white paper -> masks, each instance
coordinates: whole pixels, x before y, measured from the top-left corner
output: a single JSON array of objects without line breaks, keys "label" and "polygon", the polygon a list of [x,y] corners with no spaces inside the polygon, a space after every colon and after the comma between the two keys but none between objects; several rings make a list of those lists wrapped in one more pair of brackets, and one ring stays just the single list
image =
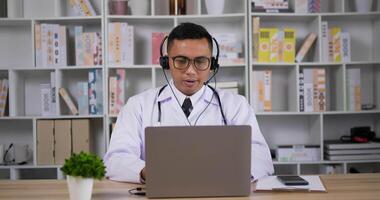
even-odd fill
[{"label": "white paper", "polygon": [[321,181],[319,176],[300,176],[304,179],[309,182],[309,185],[301,186],[287,186],[280,182],[277,178],[277,176],[268,176],[258,180],[256,184],[256,191],[263,190],[302,190],[304,189],[310,191],[319,191],[323,192],[327,190],[325,188]]}]

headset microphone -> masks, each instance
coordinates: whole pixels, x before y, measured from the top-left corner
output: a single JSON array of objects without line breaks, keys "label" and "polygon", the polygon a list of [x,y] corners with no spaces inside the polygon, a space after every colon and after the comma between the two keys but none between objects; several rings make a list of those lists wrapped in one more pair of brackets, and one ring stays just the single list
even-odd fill
[{"label": "headset microphone", "polygon": [[212,79],[212,77],[213,79],[218,72],[219,70],[219,68],[216,68],[214,71],[213,75],[205,82],[204,81],[204,85],[208,85],[209,83]]}]

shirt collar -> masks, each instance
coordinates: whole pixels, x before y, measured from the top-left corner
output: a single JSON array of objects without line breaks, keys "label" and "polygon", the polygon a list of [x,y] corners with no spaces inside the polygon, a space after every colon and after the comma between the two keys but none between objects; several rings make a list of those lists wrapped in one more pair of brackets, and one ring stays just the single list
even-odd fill
[{"label": "shirt collar", "polygon": [[[209,96],[210,100],[211,99],[211,95],[203,95],[204,94],[206,90],[206,86],[202,86],[201,89],[196,92],[196,93],[189,97],[193,105],[197,102],[202,98],[202,96],[206,97]],[[182,106],[182,104],[187,96],[185,95],[175,87],[173,80],[170,80],[169,85],[170,83],[171,88],[172,88],[175,95],[178,99]],[[158,99],[158,101],[162,101],[170,99],[172,96],[172,92],[170,88],[165,88],[159,96]],[[212,95],[212,91],[210,92],[207,91],[206,93],[211,93]],[[165,86],[168,87],[170,86]]]}]

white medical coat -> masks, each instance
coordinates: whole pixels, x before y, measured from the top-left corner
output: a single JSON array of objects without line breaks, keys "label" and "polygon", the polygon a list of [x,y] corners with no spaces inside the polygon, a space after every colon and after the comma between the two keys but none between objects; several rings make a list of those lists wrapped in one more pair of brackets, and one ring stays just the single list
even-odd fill
[{"label": "white medical coat", "polygon": [[[140,180],[140,172],[145,166],[145,146],[144,131],[147,126],[158,126],[158,102],[161,102],[161,126],[170,126],[189,125],[189,121],[193,126],[197,120],[196,125],[224,125],[217,98],[213,93],[211,89],[205,86],[202,89],[202,94],[198,97],[198,101],[193,103],[193,109],[188,118],[188,122],[178,102],[186,97],[181,93],[182,97],[174,97],[172,90],[167,86],[158,97],[159,88],[149,90],[141,93],[130,98],[119,114],[112,135],[107,153],[104,157],[104,161],[106,166],[106,176],[112,180],[138,183]],[[268,146],[260,130],[253,110],[244,97],[230,92],[217,89],[228,125],[251,125],[252,134],[251,173],[255,180],[261,177],[274,173],[273,165]],[[178,91],[171,82],[171,85],[177,94]]]}]

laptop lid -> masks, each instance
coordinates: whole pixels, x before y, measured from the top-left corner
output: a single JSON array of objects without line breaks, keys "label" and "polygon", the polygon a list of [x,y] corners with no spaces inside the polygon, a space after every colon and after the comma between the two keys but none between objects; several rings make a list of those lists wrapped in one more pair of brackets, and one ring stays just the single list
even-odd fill
[{"label": "laptop lid", "polygon": [[146,171],[147,175],[146,184],[146,195],[150,198],[173,197],[207,197],[230,196],[250,196],[250,188],[251,140],[251,126],[197,126],[193,127],[185,126],[175,126],[173,127],[148,127],[145,129],[146,165]]}]

